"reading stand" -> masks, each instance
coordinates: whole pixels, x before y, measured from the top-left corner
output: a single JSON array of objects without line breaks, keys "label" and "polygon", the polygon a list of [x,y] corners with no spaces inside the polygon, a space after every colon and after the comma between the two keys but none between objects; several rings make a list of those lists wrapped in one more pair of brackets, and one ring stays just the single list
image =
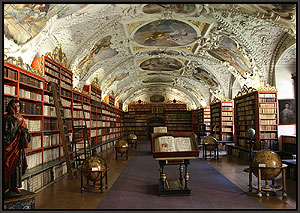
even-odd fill
[{"label": "reading stand", "polygon": [[[188,172],[188,164],[190,164],[190,160],[199,157],[199,151],[197,141],[197,137],[194,133],[190,132],[181,132],[177,133],[152,133],[152,150],[153,156],[159,162],[160,168],[159,191],[159,195],[190,195],[191,190],[188,186],[189,175]],[[179,165],[179,179],[167,179],[166,175],[164,171],[164,167],[170,165]],[[184,176],[182,175],[184,170]]]}]

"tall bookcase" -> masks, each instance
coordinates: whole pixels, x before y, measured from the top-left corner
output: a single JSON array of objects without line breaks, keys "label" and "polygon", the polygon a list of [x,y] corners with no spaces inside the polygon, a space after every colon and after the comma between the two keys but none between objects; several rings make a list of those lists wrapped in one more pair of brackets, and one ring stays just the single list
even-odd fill
[{"label": "tall bookcase", "polygon": [[168,132],[191,132],[192,130],[192,113],[191,111],[187,111],[187,107],[186,104],[164,104],[165,121],[166,127],[167,125]]},{"label": "tall bookcase", "polygon": [[210,107],[211,111],[211,131],[215,133],[213,135],[217,140],[224,141],[233,141],[233,104],[232,100],[228,101],[219,101],[211,103]]},{"label": "tall bookcase", "polygon": [[243,146],[247,146],[246,142],[250,139],[247,133],[247,129],[252,128],[256,130],[255,139],[256,143],[254,148],[258,150],[263,149],[269,149],[278,150],[278,109],[277,92],[274,88],[270,87],[266,88],[269,90],[263,90],[256,91],[255,89],[251,88],[244,87],[241,92],[238,93],[234,100],[235,104],[235,114],[234,118],[235,128],[235,141],[236,145]]},{"label": "tall bookcase", "polygon": [[199,113],[199,125],[204,124],[205,124],[206,129],[205,132],[208,136],[211,132],[211,116],[210,107],[208,106],[209,107],[204,107],[200,108]]}]

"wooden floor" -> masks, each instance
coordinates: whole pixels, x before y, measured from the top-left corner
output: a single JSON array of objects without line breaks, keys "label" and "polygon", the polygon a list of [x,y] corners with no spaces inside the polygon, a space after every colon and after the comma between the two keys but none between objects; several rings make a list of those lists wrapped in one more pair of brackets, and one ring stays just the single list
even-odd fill
[{"label": "wooden floor", "polygon": [[[115,151],[113,147],[103,151],[102,156],[106,161],[109,168],[108,173],[108,190],[102,194],[98,191],[80,192],[80,176],[72,180],[71,180],[66,176],[45,188],[37,193],[36,202],[36,209],[96,209],[104,198],[106,193],[111,187],[123,169],[126,165],[127,161],[125,157],[120,157],[116,160],[115,155]],[[226,177],[247,193],[248,185],[248,173],[242,171],[247,166],[247,162],[234,157],[224,156],[220,156],[220,160],[211,159],[207,159],[207,162],[215,168]],[[288,199],[286,203],[281,200],[281,192],[277,192],[275,195],[271,193],[270,197],[255,198],[265,206],[270,209],[296,209],[296,194],[297,186],[295,181],[288,179],[287,183]],[[135,148],[129,148],[129,159],[135,152]],[[248,195],[256,197],[254,193]]]}]

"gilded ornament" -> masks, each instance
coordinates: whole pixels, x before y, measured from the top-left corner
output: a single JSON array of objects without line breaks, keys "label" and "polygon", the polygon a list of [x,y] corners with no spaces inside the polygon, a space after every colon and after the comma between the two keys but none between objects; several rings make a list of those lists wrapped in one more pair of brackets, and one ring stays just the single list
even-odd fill
[{"label": "gilded ornament", "polygon": [[189,20],[189,22],[190,22],[198,28],[201,33],[205,25],[205,23],[197,21]]},{"label": "gilded ornament", "polygon": [[70,63],[69,65],[68,60],[64,52],[62,50],[61,45],[60,43],[59,47],[55,47],[55,49],[51,52],[53,53],[47,52],[46,55],[47,56],[58,63],[64,67],[68,69],[70,69]]},{"label": "gilded ornament", "polygon": [[140,22],[136,22],[134,23],[128,24],[128,27],[130,35],[131,35],[134,30],[141,25],[147,22],[148,21],[138,21]]}]

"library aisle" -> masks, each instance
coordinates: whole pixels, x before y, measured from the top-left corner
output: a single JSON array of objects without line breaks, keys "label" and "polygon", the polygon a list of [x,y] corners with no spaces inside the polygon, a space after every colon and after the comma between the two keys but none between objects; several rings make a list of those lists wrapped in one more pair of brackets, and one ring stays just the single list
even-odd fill
[{"label": "library aisle", "polygon": [[[108,189],[102,195],[97,191],[80,193],[80,176],[73,180],[67,180],[66,176],[37,193],[36,202],[36,209],[96,209],[104,198],[109,189],[110,189],[128,162],[124,159],[120,158],[115,161],[114,148],[112,147],[102,152],[102,156],[106,161],[109,167],[108,174]],[[242,171],[247,166],[247,162],[238,158],[222,155],[219,160],[209,159],[205,162],[207,162],[240,188],[247,193],[248,183],[248,173]],[[277,193],[276,195],[272,195],[268,198],[264,196],[263,198],[256,198],[254,195],[248,194],[256,199],[268,209],[296,209],[296,182],[289,179],[287,180],[288,199],[285,205],[281,200],[281,193]],[[135,152],[135,149],[129,149],[129,161]],[[200,151],[200,159],[202,156],[202,151]],[[182,209],[185,209],[183,205]]]}]

